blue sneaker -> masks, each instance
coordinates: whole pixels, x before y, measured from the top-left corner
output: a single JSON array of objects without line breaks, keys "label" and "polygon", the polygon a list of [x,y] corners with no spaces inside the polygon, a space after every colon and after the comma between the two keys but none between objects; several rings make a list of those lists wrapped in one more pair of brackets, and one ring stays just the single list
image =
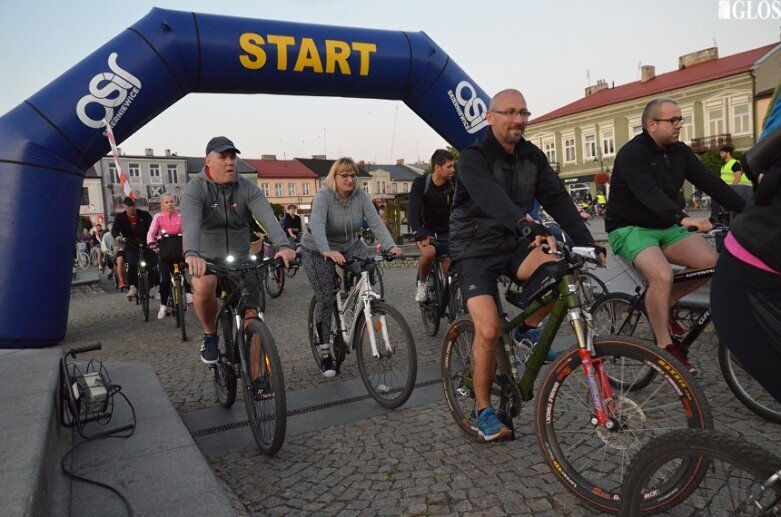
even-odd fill
[{"label": "blue sneaker", "polygon": [[219,338],[217,334],[204,334],[200,354],[202,362],[209,364],[214,364],[218,362],[219,358]]},{"label": "blue sneaker", "polygon": [[485,441],[490,441],[499,438],[505,438],[510,436],[510,431],[497,417],[493,408],[489,406],[478,415],[477,423],[479,434],[483,437]]},{"label": "blue sneaker", "polygon": [[[517,327],[512,334],[512,339],[515,346],[521,349],[525,349],[527,352],[531,352],[532,348],[538,343],[541,335],[541,329],[534,328],[524,332],[520,332],[520,327]],[[558,354],[551,348],[548,352],[545,361],[546,364],[552,362],[556,359]]]}]

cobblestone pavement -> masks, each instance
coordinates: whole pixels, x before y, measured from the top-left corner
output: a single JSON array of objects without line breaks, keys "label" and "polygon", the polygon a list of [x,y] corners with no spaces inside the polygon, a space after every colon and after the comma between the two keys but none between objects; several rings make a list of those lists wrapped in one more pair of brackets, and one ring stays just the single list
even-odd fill
[{"label": "cobblestone pavement", "polygon": [[[207,458],[240,515],[338,514],[343,515],[439,515],[447,514],[516,515],[593,515],[560,485],[543,461],[534,435],[531,406],[525,408],[516,424],[519,439],[507,444],[474,444],[462,436],[442,402],[433,402],[322,430],[289,437],[278,455],[269,459],[253,449],[230,450],[221,456]],[[200,331],[193,313],[188,313],[189,342],[182,343],[171,318],[144,323],[140,309],[110,287],[109,292],[78,288],[71,300],[66,348],[101,341],[104,349],[93,356],[104,361],[138,361],[151,363],[179,414],[214,406],[214,393],[208,369],[198,359]],[[306,312],[312,291],[302,270],[287,284],[287,291],[279,299],[269,301],[265,317],[277,343],[284,367],[286,388],[289,392],[359,377],[354,359],[349,356],[340,377],[327,381],[319,373],[306,346]],[[729,392],[718,370],[713,333],[706,333],[695,346],[692,356],[701,369],[699,380],[710,401],[717,427],[735,432],[781,455],[781,434],[778,426],[766,423],[743,407]],[[407,267],[385,267],[386,299],[403,313],[416,337],[419,366],[438,364],[443,331],[435,339],[425,336],[414,299],[414,269]],[[157,302],[153,302],[151,318],[156,316]]]}]

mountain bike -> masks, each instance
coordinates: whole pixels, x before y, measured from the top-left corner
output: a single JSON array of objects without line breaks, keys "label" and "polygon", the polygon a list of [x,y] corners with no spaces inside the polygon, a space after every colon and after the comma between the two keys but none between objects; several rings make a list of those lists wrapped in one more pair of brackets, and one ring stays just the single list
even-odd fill
[{"label": "mountain bike", "polygon": [[[706,398],[689,373],[667,352],[626,336],[593,337],[589,313],[582,308],[574,273],[587,261],[598,263],[594,247],[562,247],[556,253],[560,261],[543,264],[516,290],[505,291],[506,301],[522,310],[518,316],[509,320],[498,293],[495,298],[501,316],[501,339],[496,349],[497,370],[491,390],[492,404],[514,438],[513,419],[519,416],[523,404],[534,398],[534,384],[562,322],[567,318],[575,333],[577,346],[561,354],[547,372],[538,390],[534,416],[537,438],[546,462],[562,484],[579,499],[603,511],[617,511],[621,486],[628,462],[651,438],[670,429],[712,427],[712,416]],[[472,440],[482,441],[476,422],[478,413],[473,382],[471,348],[476,329],[469,314],[452,322],[444,341],[441,356],[441,375],[447,407],[460,429]],[[530,353],[515,348],[509,332],[552,301],[554,306],[537,343]],[[647,366],[659,373],[647,390],[633,390],[639,375]],[[664,498],[667,494],[661,493],[654,497]]]},{"label": "mountain bike", "polygon": [[[149,321],[150,290],[153,284],[154,275],[159,275],[156,260],[156,254],[153,262],[146,254],[146,250],[149,249],[145,242],[137,239],[124,237],[126,246],[132,246],[138,248],[138,252],[139,260],[137,266],[137,292],[135,296],[135,301],[137,305],[141,305],[142,312],[145,322]],[[130,264],[126,255],[124,264],[125,270],[125,278],[128,278]]]},{"label": "mountain bike", "polygon": [[[604,334],[618,334],[630,336],[641,340],[650,346],[655,346],[655,338],[646,311],[644,301],[648,285],[644,282],[642,287],[638,286],[634,295],[616,292],[607,294],[598,299],[591,308],[594,332],[599,335]],[[724,343],[718,343],[718,359],[721,372],[730,389],[739,401],[751,411],[769,421],[781,424],[781,404],[774,398],[746,371]],[[685,297],[672,308],[672,316],[685,333],[675,341],[687,350],[710,324],[711,312],[708,300],[703,301],[693,297]],[[710,278],[715,273],[715,267],[706,269],[673,274],[673,283]],[[647,368],[642,379],[634,385],[635,389],[642,389],[655,374],[653,368]]]},{"label": "mountain bike", "polygon": [[74,258],[74,267],[80,269],[85,270],[89,268],[90,262],[90,257],[87,251],[87,244],[84,242],[76,242],[76,248]]},{"label": "mountain bike", "polygon": [[[466,312],[462,294],[457,279],[456,274],[453,270],[446,276],[442,267],[440,259],[435,259],[426,281],[427,301],[419,304],[423,322],[427,335],[434,337],[438,333],[441,319],[445,316],[451,322]],[[431,246],[445,245],[449,242],[443,239],[432,237],[430,241]]]},{"label": "mountain bike", "polygon": [[[707,429],[685,429],[666,433],[649,442],[634,458],[626,475],[620,497],[619,515],[629,517],[662,512],[666,515],[679,516],[699,515],[722,516],[781,515],[781,458],[754,444],[729,433]],[[668,498],[661,500],[655,496],[659,493],[669,494]],[[689,470],[683,470],[681,465],[689,465]]]},{"label": "mountain bike", "polygon": [[187,307],[185,288],[185,280],[183,272],[187,266],[182,259],[182,234],[172,235],[162,230],[162,235],[157,238],[157,245],[160,263],[168,263],[170,279],[170,293],[167,300],[168,313],[175,316],[175,327],[180,328],[182,341],[187,341],[185,314]]},{"label": "mountain bike", "polygon": [[[285,280],[285,272],[283,268],[264,268],[263,283],[267,292],[272,299],[280,296],[284,290]],[[264,241],[263,246],[265,259],[272,259],[275,253],[275,249],[271,244]]]},{"label": "mountain bike", "polygon": [[[270,456],[278,452],[283,443],[286,430],[286,398],[281,361],[272,335],[263,320],[263,307],[259,308],[258,317],[247,321],[244,316],[246,308],[255,308],[248,305],[247,300],[250,290],[262,291],[261,276],[271,261],[251,259],[244,263],[234,264],[230,256],[224,265],[207,264],[207,272],[217,275],[220,294],[220,308],[217,319],[217,332],[220,339],[220,354],[217,364],[211,365],[218,402],[229,409],[236,400],[238,378],[243,379],[243,397],[252,434],[261,452]],[[284,263],[275,260],[272,265],[277,268],[282,267]],[[251,274],[257,283],[246,283]]]},{"label": "mountain bike", "polygon": [[[338,373],[347,355],[354,349],[360,376],[368,392],[379,405],[388,408],[396,408],[405,403],[414,389],[417,371],[417,357],[414,339],[408,325],[399,311],[382,300],[380,294],[374,291],[370,279],[370,271],[378,261],[392,261],[397,257],[385,251],[380,256],[363,259],[357,258],[348,260],[345,266],[356,265],[360,270],[359,279],[345,295],[336,282],[336,298],[333,306],[330,341]],[[319,369],[321,360],[318,335],[315,323],[315,311],[316,299],[313,295],[308,312],[308,329],[310,348]]]}]

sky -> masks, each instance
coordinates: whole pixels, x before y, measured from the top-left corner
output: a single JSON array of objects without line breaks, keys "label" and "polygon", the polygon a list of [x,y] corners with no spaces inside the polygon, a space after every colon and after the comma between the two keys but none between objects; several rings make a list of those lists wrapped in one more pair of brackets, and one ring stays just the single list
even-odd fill
[{"label": "sky", "polygon": [[[609,0],[577,1],[483,0],[479,2],[427,0],[214,0],[109,2],[85,0],[0,0],[0,53],[4,62],[0,76],[0,115],[12,109],[147,14],[152,7],[261,19],[426,33],[489,95],[506,88],[521,89],[534,118],[582,98],[586,87],[600,79],[618,85],[639,80],[639,65],[655,65],[657,75],[677,69],[678,56],[717,45],[721,57],[780,41],[781,0]],[[142,154],[147,147],[161,155],[165,148],[180,155],[203,156],[206,142],[214,135],[228,135],[247,159],[271,153],[281,159],[326,154],[330,159],[344,156],[379,164],[427,161],[434,150],[448,144],[401,101],[272,95],[189,94],[120,144],[125,154]],[[718,16],[726,1],[734,18],[725,21]]]}]

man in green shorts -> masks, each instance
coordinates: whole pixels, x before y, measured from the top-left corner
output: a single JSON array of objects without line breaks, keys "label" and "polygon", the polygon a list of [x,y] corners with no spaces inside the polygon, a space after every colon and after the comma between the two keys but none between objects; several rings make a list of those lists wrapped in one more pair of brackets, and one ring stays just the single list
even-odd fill
[{"label": "man in green shorts", "polygon": [[694,281],[673,285],[671,263],[693,270],[714,267],[719,255],[702,237],[687,230],[692,226],[699,232],[707,232],[713,227],[709,219],[689,217],[684,211],[683,183],[687,180],[729,209],[740,213],[746,203],[721,180],[706,169],[689,147],[678,140],[684,120],[677,102],[668,98],[657,98],[648,103],[643,112],[641,120],[643,131],[621,148],[616,157],[605,221],[610,246],[615,254],[631,262],[648,283],[645,305],[657,343],[673,355],[692,373],[697,371],[688,361],[687,350],[672,338],[670,309],[684,296],[700,287],[705,281]]}]

